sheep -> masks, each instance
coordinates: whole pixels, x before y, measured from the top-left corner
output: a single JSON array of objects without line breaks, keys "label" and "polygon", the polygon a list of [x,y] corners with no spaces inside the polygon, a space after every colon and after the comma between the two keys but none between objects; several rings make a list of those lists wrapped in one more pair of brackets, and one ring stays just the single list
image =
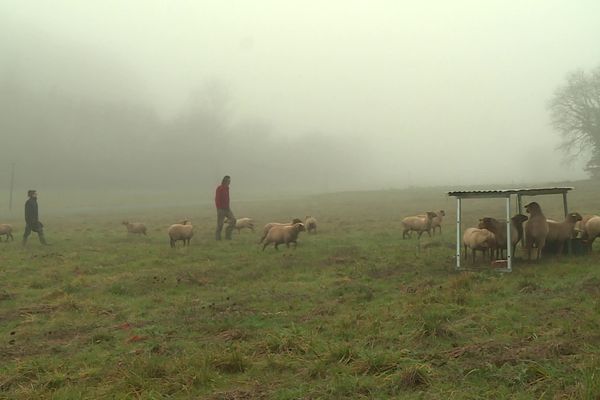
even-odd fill
[{"label": "sheep", "polygon": [[135,234],[141,234],[146,235],[146,226],[142,223],[131,223],[127,221],[123,221],[122,224],[126,226],[128,233]]},{"label": "sheep", "polygon": [[[496,255],[498,259],[503,257],[503,252],[507,247],[507,241],[506,220],[500,220],[490,217],[485,217],[480,220],[478,227],[481,229],[486,229],[494,233],[496,240],[496,251],[500,253]],[[511,230],[512,254],[515,255],[516,245],[523,239],[523,222],[527,221],[528,217],[522,214],[517,214],[511,218]]]},{"label": "sheep", "polygon": [[584,230],[585,241],[589,248],[591,253],[593,243],[596,238],[600,236],[600,216],[594,216],[588,220],[585,225]]},{"label": "sheep", "polygon": [[578,213],[574,212],[568,214],[563,222],[557,222],[549,219],[547,220],[548,226],[548,233],[546,237],[546,243],[553,242],[558,242],[557,255],[561,255],[566,241],[573,237],[575,230],[575,226],[577,222],[582,221],[582,216]]},{"label": "sheep", "polygon": [[307,233],[317,233],[317,219],[311,216],[306,216],[304,223]]},{"label": "sheep", "polygon": [[486,229],[472,228],[468,228],[463,235],[463,240],[465,259],[468,259],[468,254],[467,250],[469,247],[472,251],[472,262],[475,264],[476,251],[482,251],[484,258],[487,252],[496,248],[496,237],[492,232]]},{"label": "sheep", "polygon": [[[441,226],[443,219],[444,216],[446,215],[444,210],[440,210],[434,213],[437,215],[432,220],[432,225],[431,223],[432,231],[432,232],[435,237],[436,228],[439,228],[439,232],[441,236],[441,230],[442,230]],[[427,216],[424,214],[421,214],[416,216],[424,218]]]},{"label": "sheep", "polygon": [[289,249],[289,243],[294,243],[294,248],[298,247],[297,246],[297,240],[298,236],[301,231],[305,231],[305,227],[303,223],[299,222],[292,225],[279,225],[271,227],[268,232],[262,250],[264,251],[269,244],[274,243],[275,250],[278,250],[278,245],[284,243]]},{"label": "sheep", "polygon": [[183,241],[183,246],[189,246],[190,241],[193,236],[193,227],[187,219],[179,223],[171,225],[168,229],[168,233],[170,240],[170,246],[175,249],[175,243],[180,240]]},{"label": "sheep", "polygon": [[586,225],[589,220],[595,217],[597,217],[597,215],[583,215],[582,220],[577,222],[575,226],[575,235],[581,235],[581,238],[585,240],[586,239],[585,228]]},{"label": "sheep", "polygon": [[[237,229],[239,234],[240,232],[241,234],[241,230],[245,228],[250,229],[253,233],[254,231],[254,221],[250,218],[237,218],[235,222],[235,229]],[[225,223],[228,223],[229,219],[228,217],[225,221]]]},{"label": "sheep", "polygon": [[302,222],[299,218],[294,218],[291,223],[280,223],[272,222],[265,225],[263,229],[263,234],[261,238],[258,243],[262,243],[271,228],[275,226],[290,226],[297,223],[301,223]]},{"label": "sheep", "polygon": [[414,231],[418,232],[419,240],[424,231],[431,237],[431,233],[430,232],[432,224],[432,220],[438,215],[434,212],[427,212],[425,216],[421,217],[417,216],[413,216],[404,218],[401,222],[403,226],[403,239],[405,239],[407,235],[410,236],[409,232]]},{"label": "sheep", "polygon": [[[11,241],[14,241],[14,236],[13,238],[12,231],[13,229],[11,225],[7,224],[0,224],[0,236],[1,236],[5,235],[6,237],[6,239],[7,243],[10,237]],[[0,241],[2,241],[1,237],[0,237]]]},{"label": "sheep", "polygon": [[540,206],[537,202],[532,202],[524,206],[528,214],[531,214],[525,226],[525,247],[527,248],[528,256],[528,260],[531,260],[531,249],[535,246],[537,250],[537,254],[536,259],[540,260],[542,248],[544,247],[547,235],[549,230],[548,223],[544,215]]}]

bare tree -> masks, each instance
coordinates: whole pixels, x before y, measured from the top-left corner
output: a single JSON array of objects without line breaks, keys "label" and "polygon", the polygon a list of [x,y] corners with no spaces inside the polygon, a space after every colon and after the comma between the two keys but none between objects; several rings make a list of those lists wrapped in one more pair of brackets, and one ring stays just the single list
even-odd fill
[{"label": "bare tree", "polygon": [[591,156],[587,164],[586,169],[592,177],[600,178],[600,66],[590,73],[580,70],[573,72],[568,75],[566,84],[557,89],[549,105],[551,113],[553,126],[561,133],[563,140],[561,147],[567,156],[571,160],[579,156]]}]

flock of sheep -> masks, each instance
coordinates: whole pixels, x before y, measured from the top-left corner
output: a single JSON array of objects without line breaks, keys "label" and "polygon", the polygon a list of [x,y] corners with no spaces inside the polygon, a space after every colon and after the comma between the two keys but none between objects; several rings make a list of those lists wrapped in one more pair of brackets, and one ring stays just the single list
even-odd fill
[{"label": "flock of sheep", "polygon": [[[304,223],[298,218],[293,219],[291,223],[269,223],[264,226],[263,233],[259,243],[263,243],[263,251],[269,244],[273,244],[276,250],[279,244],[285,244],[288,248],[291,242],[296,246],[299,233],[303,231],[310,233],[317,233],[317,219],[311,216],[306,216]],[[193,227],[189,220],[184,220],[170,226],[167,231],[170,241],[170,245],[173,249],[178,241],[182,241],[184,246],[189,245],[190,241],[194,234]],[[123,221],[128,233],[146,235],[147,228],[143,223]],[[235,228],[240,233],[242,229],[250,229],[253,233],[255,228],[254,221],[250,218],[240,218],[235,220]]]},{"label": "flock of sheep", "polygon": [[[595,239],[600,236],[600,216],[594,215],[581,216],[578,212],[569,213],[562,222],[546,218],[538,202],[531,202],[524,207],[529,216],[518,214],[512,217],[510,222],[511,230],[511,250],[514,255],[518,243],[523,241],[529,261],[534,248],[536,253],[536,259],[541,259],[543,248],[554,247],[558,255],[562,254],[565,244],[569,240],[579,236],[590,251]],[[468,250],[471,250],[473,264],[475,263],[476,251],[482,252],[484,259],[487,254],[490,260],[504,258],[504,252],[507,248],[507,222],[490,217],[485,217],[480,219],[477,227],[471,227],[466,229],[463,235],[463,242],[465,258],[468,258]],[[442,210],[437,212],[429,212],[425,214],[405,218],[402,222],[403,228],[403,239],[410,235],[412,231],[417,232],[420,238],[425,231],[430,237],[432,231],[439,227],[441,234],[441,222],[446,213]]]},{"label": "flock of sheep", "polygon": [[[590,250],[595,239],[600,236],[600,216],[594,215],[581,216],[578,212],[569,213],[563,221],[559,222],[546,218],[538,202],[531,202],[524,207],[529,216],[518,214],[511,218],[511,244],[512,254],[515,254],[516,246],[519,242],[523,242],[529,259],[534,248],[536,253],[536,259],[540,259],[544,248],[550,245],[557,249],[557,254],[562,254],[566,242],[571,238],[580,237]],[[489,217],[479,219],[479,226],[466,229],[463,235],[464,254],[466,259],[470,248],[474,264],[477,251],[492,260],[502,258],[507,248],[507,240],[506,221]],[[263,244],[263,250],[272,243],[276,250],[281,243],[289,247],[292,242],[295,248],[300,232],[317,233],[317,219],[307,215],[304,221],[296,218],[289,223],[269,223],[264,226],[259,244]],[[412,232],[417,232],[419,239],[423,233],[435,234],[437,230],[441,233],[444,210],[435,212],[431,211],[424,214],[407,217],[402,220],[403,232],[403,239],[411,236]],[[184,246],[188,245],[194,234],[193,226],[188,219],[170,226],[167,231],[171,247],[175,247],[177,241],[182,241]],[[143,223],[123,221],[127,231],[132,234],[146,235],[147,229]],[[254,232],[254,221],[250,218],[239,218],[234,222],[239,234],[244,228]],[[5,235],[7,240],[13,240],[12,226],[8,224],[0,224],[0,242]]]}]

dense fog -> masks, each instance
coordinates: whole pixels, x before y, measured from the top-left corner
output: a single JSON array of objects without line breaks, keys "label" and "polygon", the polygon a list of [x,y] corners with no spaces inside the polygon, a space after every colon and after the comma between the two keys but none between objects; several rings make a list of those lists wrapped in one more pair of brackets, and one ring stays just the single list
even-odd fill
[{"label": "dense fog", "polygon": [[211,191],[225,173],[233,176],[232,191],[303,190],[314,192],[434,185],[538,182],[585,178],[582,159],[566,165],[558,148],[561,139],[549,123],[548,101],[569,71],[592,68],[600,64],[600,3],[593,1],[394,2],[219,1],[0,1],[0,187],[7,189],[10,163],[15,163],[17,186],[47,191],[57,188],[155,189],[192,188]]}]

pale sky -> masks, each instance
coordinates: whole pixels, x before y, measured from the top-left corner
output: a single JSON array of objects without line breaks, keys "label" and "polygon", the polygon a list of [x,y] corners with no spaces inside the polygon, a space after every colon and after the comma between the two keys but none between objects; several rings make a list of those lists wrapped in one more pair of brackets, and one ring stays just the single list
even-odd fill
[{"label": "pale sky", "polygon": [[[579,68],[588,70],[600,64],[600,2],[596,1],[309,1],[155,1],[144,0],[112,1],[50,1],[0,0],[0,47],[18,48],[21,40],[25,42],[18,54],[46,53],[46,57],[67,57],[69,46],[76,46],[115,62],[115,70],[123,70],[135,80],[116,85],[109,82],[97,94],[120,97],[125,87],[135,88],[127,94],[153,106],[166,120],[182,110],[196,89],[212,81],[227,88],[234,121],[258,118],[267,121],[277,135],[297,136],[311,131],[361,141],[372,160],[365,166],[380,186],[410,184],[478,184],[484,182],[526,182],[584,178],[580,164],[563,166],[560,153],[554,151],[560,139],[550,126],[547,103],[568,72]],[[54,51],[35,47],[41,37],[57,45]],[[33,74],[43,81],[55,79],[52,75]],[[67,43],[63,52],[58,44]]]}]

